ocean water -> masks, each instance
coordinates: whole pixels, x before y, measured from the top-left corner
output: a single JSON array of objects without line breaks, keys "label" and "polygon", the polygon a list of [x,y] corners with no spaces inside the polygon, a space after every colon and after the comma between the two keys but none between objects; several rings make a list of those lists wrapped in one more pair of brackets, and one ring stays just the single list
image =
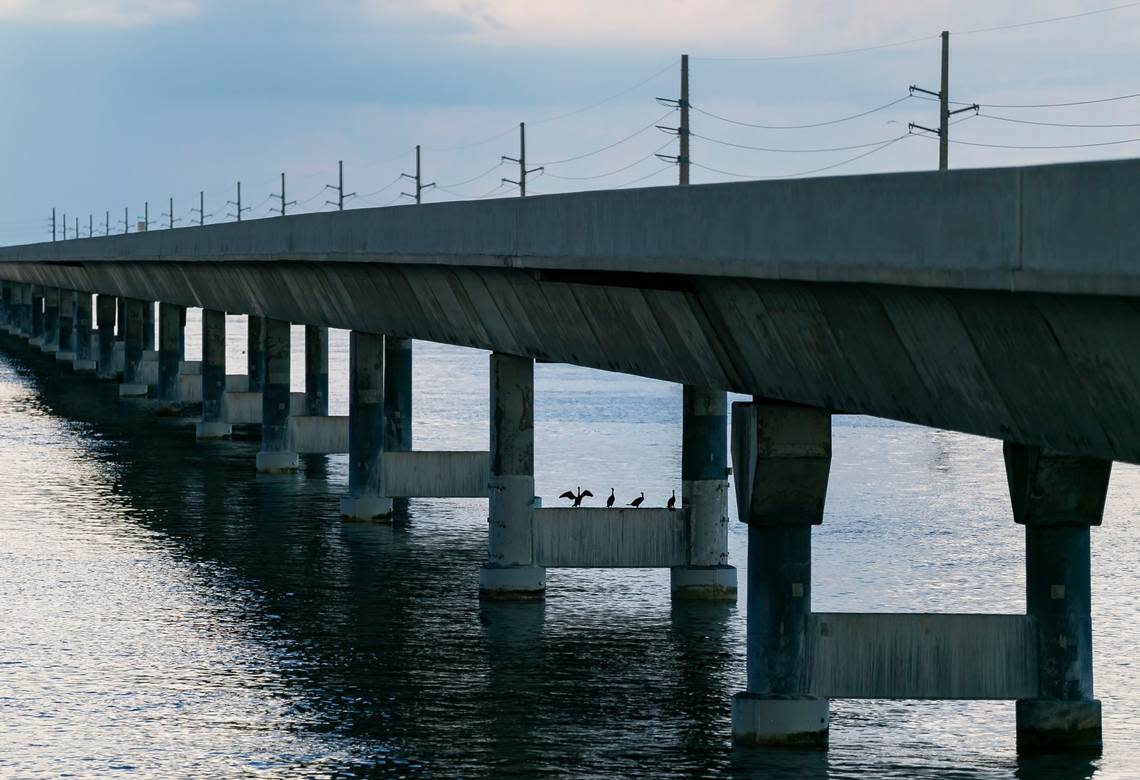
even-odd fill
[{"label": "ocean water", "polygon": [[[0,351],[0,777],[717,777],[1124,778],[1140,776],[1140,523],[1140,468],[1115,465],[1103,527],[1093,530],[1095,689],[1104,706],[1105,752],[1095,759],[1017,759],[1012,702],[832,702],[831,750],[818,754],[733,750],[730,739],[730,697],[744,687],[744,593],[735,605],[671,605],[666,570],[551,570],[543,604],[480,604],[476,585],[486,543],[486,504],[479,500],[414,500],[395,524],[345,523],[336,510],[347,483],[346,456],[307,457],[295,476],[255,475],[253,437],[196,444],[191,419],[156,417],[116,398],[115,387],[84,378],[7,338]],[[813,539],[813,608],[819,611],[1013,612],[1024,611],[1023,539],[1010,514],[999,442],[863,417],[837,417],[826,518]],[[536,491],[549,504],[574,485],[660,505],[680,485],[680,387],[564,365],[536,366]],[[419,342],[415,346],[414,444],[426,450],[487,447],[487,353]],[[347,333],[331,332],[330,412],[347,413]],[[230,317],[229,372],[244,371],[244,317]],[[745,528],[732,524],[731,560],[745,582]],[[293,389],[303,389],[302,329],[296,328]],[[190,312],[186,357],[199,357],[197,312]]]}]

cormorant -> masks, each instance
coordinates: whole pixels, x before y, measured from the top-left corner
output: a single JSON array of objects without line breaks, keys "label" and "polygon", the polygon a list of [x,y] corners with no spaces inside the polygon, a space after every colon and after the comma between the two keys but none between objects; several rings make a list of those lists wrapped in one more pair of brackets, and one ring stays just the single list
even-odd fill
[{"label": "cormorant", "polygon": [[638,509],[644,500],[644,492],[642,492],[638,498],[636,498],[631,502],[627,505]]},{"label": "cormorant", "polygon": [[676,502],[675,490],[673,490],[672,496],[667,502],[667,510],[674,511]]},{"label": "cormorant", "polygon": [[607,499],[606,504],[607,508],[612,507],[615,502],[615,497],[614,490],[615,489],[611,488],[611,494]]},{"label": "cormorant", "polygon": [[593,493],[588,490],[582,490],[580,486],[578,486],[576,495],[573,491],[566,491],[558,497],[573,500],[572,508],[579,508],[584,497],[593,497]]}]

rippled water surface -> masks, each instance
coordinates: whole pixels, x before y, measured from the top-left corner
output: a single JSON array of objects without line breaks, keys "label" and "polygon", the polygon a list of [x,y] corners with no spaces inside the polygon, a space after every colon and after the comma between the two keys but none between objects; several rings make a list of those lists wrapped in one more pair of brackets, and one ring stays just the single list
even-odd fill
[{"label": "rippled water surface", "polygon": [[[1140,469],[1116,465],[1103,528],[1093,530],[1096,688],[1104,707],[1105,753],[1092,761],[1017,761],[1012,703],[832,702],[831,750],[825,755],[734,752],[729,741],[729,699],[744,683],[744,598],[736,606],[670,605],[667,571],[550,571],[546,604],[481,605],[475,592],[486,539],[485,500],[412,500],[407,516],[393,525],[343,523],[336,511],[347,480],[345,456],[310,457],[296,476],[255,476],[253,439],[196,445],[191,420],[155,417],[117,400],[115,388],[79,377],[7,339],[0,354],[0,776],[275,777],[421,776],[426,777],[790,777],[1123,778],[1140,776],[1139,524]],[[834,462],[825,523],[815,531],[813,606],[818,611],[1024,611],[1023,542],[1010,516],[999,442],[857,417],[836,418]],[[574,484],[660,503],[680,484],[680,390],[677,386],[560,365],[536,366],[536,489],[547,501]],[[486,353],[416,343],[415,447],[428,450],[487,447]],[[331,412],[347,413],[347,334],[332,333]],[[230,318],[230,373],[243,371],[244,319]],[[730,551],[744,582],[744,528],[734,523]],[[304,386],[299,328],[294,363],[295,390]],[[186,356],[197,358],[197,317],[191,316]]]}]

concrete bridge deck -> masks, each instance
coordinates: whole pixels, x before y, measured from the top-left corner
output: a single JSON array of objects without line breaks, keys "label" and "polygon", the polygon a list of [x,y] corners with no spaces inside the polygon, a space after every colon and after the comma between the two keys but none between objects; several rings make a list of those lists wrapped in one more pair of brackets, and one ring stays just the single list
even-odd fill
[{"label": "concrete bridge deck", "polygon": [[1123,461],[1139,462],[1140,334],[1140,160],[1036,167],[671,187],[313,214],[0,249],[0,275],[3,279],[475,347],[934,426]]}]

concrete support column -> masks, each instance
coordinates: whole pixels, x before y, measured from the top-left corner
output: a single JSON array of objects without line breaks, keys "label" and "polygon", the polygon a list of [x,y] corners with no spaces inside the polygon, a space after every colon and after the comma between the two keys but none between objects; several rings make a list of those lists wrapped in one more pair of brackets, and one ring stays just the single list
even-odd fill
[{"label": "concrete support column", "polygon": [[1093,696],[1092,635],[1090,567],[1090,527],[1101,524],[1112,461],[1070,455],[1006,441],[1004,456],[1015,522],[1026,526],[1026,613],[1035,620],[1037,635],[1039,699],[1017,701],[1017,745],[1021,752],[1096,751],[1101,747],[1101,704]]},{"label": "concrete support column", "polygon": [[64,361],[69,363],[74,360],[75,350],[75,340],[74,321],[76,292],[71,290],[59,290],[59,310],[58,314],[59,324],[58,349],[56,355],[57,360]]},{"label": "concrete support column", "polygon": [[116,336],[116,341],[121,342],[125,341],[126,323],[126,303],[127,299],[123,297],[118,297],[116,308],[116,321],[117,325]]},{"label": "concrete support column", "polygon": [[328,361],[329,339],[327,327],[305,325],[305,414],[311,416],[328,416]]},{"label": "concrete support column", "polygon": [[265,318],[247,315],[247,360],[248,388],[249,392],[262,392],[265,382],[266,367],[265,358]]},{"label": "concrete support column", "polygon": [[60,324],[59,310],[60,302],[60,289],[47,286],[44,290],[44,328],[43,343],[41,347],[42,351],[53,354],[58,351],[59,346]]},{"label": "concrete support column", "polygon": [[223,406],[226,383],[226,321],[224,312],[202,309],[202,362],[201,366],[202,388],[202,418],[196,427],[196,435],[198,439],[212,439],[228,437],[232,432],[232,426],[223,419]]},{"label": "concrete support column", "polygon": [[727,398],[726,392],[686,385],[683,389],[682,466],[682,506],[689,511],[689,565],[671,569],[671,589],[673,598],[735,601],[737,593],[737,573],[735,568],[728,565]]},{"label": "concrete support column", "polygon": [[154,351],[156,347],[155,326],[155,301],[144,301],[143,316],[143,349],[147,351]]},{"label": "concrete support column", "polygon": [[145,302],[137,299],[126,299],[124,304],[125,316],[123,331],[124,341],[124,360],[123,381],[120,385],[120,397],[146,397],[150,388],[142,380],[141,368],[143,357],[143,330]]},{"label": "concrete support column", "polygon": [[13,324],[13,289],[14,283],[7,281],[0,281],[0,325],[3,325],[7,330]]},{"label": "concrete support column", "polygon": [[109,295],[99,294],[96,301],[96,314],[98,333],[98,350],[96,374],[97,378],[104,380],[114,380],[118,378],[118,372],[115,367],[114,357],[116,314],[121,300]]},{"label": "concrete support column", "polygon": [[405,338],[385,337],[385,392],[384,396],[385,420],[385,446],[388,451],[406,452],[412,450],[412,432],[413,394],[412,388],[413,356],[413,340]]},{"label": "concrete support column", "polygon": [[266,318],[264,322],[265,378],[262,394],[261,450],[256,456],[256,467],[259,472],[283,472],[295,470],[300,465],[297,453],[289,451],[288,435],[290,410],[290,369],[291,343],[290,322]]},{"label": "concrete support column", "polygon": [[536,600],[545,597],[545,568],[534,565],[532,511],[535,505],[534,486],[534,426],[533,409],[534,359],[493,352],[490,358],[490,470],[488,563],[480,570],[480,597],[491,599]]},{"label": "concrete support column", "polygon": [[156,397],[165,402],[177,402],[179,398],[179,372],[183,341],[184,307],[167,303],[159,303],[159,344],[158,365],[159,379]]},{"label": "concrete support column", "polygon": [[349,519],[369,519],[392,516],[393,500],[384,495],[381,462],[385,446],[384,394],[385,362],[385,336],[352,331],[350,337],[349,454],[349,495],[340,500],[340,513]]},{"label": "concrete support column", "polygon": [[33,285],[32,289],[31,330],[31,338],[29,342],[31,346],[42,346],[45,336],[45,319],[44,315],[45,297],[45,291],[43,286],[39,285]]},{"label": "concrete support column", "polygon": [[96,368],[92,340],[93,333],[92,326],[92,295],[87,292],[78,292],[76,296],[75,313],[75,355],[73,361],[73,369],[82,372],[93,372]]},{"label": "concrete support column", "polygon": [[829,701],[810,696],[805,645],[811,593],[811,526],[822,522],[831,455],[831,418],[826,410],[756,399],[754,403],[733,405],[733,455],[740,519],[749,525],[748,550],[747,691],[734,696],[732,712],[733,738],[739,744],[823,748],[828,744]]}]

